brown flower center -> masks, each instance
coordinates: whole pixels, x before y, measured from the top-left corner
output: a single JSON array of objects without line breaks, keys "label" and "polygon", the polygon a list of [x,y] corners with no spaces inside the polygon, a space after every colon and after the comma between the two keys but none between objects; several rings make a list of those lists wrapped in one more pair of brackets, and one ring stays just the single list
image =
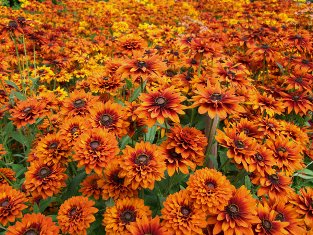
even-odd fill
[{"label": "brown flower center", "polygon": [[207,186],[209,190],[211,190],[215,189],[216,185],[216,183],[211,181],[207,181],[209,182],[206,182],[206,186]]},{"label": "brown flower center", "polygon": [[281,152],[279,151],[283,152],[286,152],[286,148],[282,147],[280,147],[276,149],[278,150],[276,151]]},{"label": "brown flower center", "polygon": [[136,164],[140,166],[148,165],[148,163],[150,159],[148,155],[144,154],[140,154],[140,155],[136,157],[135,161],[135,165]]},{"label": "brown flower center", "polygon": [[157,97],[155,100],[155,104],[159,106],[164,106],[166,104],[167,100],[163,97]]},{"label": "brown flower center", "polygon": [[32,111],[32,107],[26,107],[23,111],[23,113],[28,114]]},{"label": "brown flower center", "polygon": [[77,132],[79,128],[77,126],[73,126],[70,130],[70,131],[72,135],[76,133]]},{"label": "brown flower center", "polygon": [[8,27],[9,27],[11,31],[13,31],[18,28],[18,23],[16,21],[12,20],[10,22],[9,20]]},{"label": "brown flower center", "polygon": [[285,221],[285,218],[283,214],[282,213],[278,213],[275,218],[275,220],[282,221],[282,222]]},{"label": "brown flower center", "polygon": [[90,144],[91,149],[92,147],[92,150],[96,150],[99,146],[100,145],[99,141],[95,140],[96,141],[91,141]]},{"label": "brown flower center", "polygon": [[266,231],[270,231],[272,227],[272,225],[271,221],[267,220],[268,219],[263,219],[262,222],[262,226]]},{"label": "brown flower center", "polygon": [[58,142],[53,142],[49,145],[49,149],[56,149],[58,146]]},{"label": "brown flower center", "polygon": [[222,100],[222,96],[223,98],[222,94],[218,93],[213,93],[210,97],[211,100],[214,101],[218,101]]},{"label": "brown flower center", "polygon": [[269,180],[273,183],[271,184],[278,184],[279,182],[279,178],[277,174],[273,174],[268,176]]},{"label": "brown flower center", "polygon": [[38,175],[39,177],[43,179],[44,178],[50,175],[51,174],[51,170],[47,167],[43,167],[39,170]]},{"label": "brown flower center", "polygon": [[263,49],[269,49],[270,47],[270,46],[266,44],[262,44],[261,47]]},{"label": "brown flower center", "polygon": [[75,108],[81,108],[85,106],[85,101],[81,99],[78,99],[73,102]]},{"label": "brown flower center", "polygon": [[124,178],[120,178],[118,175],[118,173],[116,173],[111,176],[112,177],[111,180],[118,185],[123,185],[124,181]]},{"label": "brown flower center", "polygon": [[106,81],[109,80],[109,77],[105,76],[106,77],[101,78]]},{"label": "brown flower center", "polygon": [[181,154],[176,153],[174,149],[173,148],[170,152],[170,157],[173,159],[178,159],[176,160],[182,159],[182,158]]},{"label": "brown flower center", "polygon": [[303,81],[303,78],[301,77],[297,77],[295,80],[295,82],[300,83],[304,82]]},{"label": "brown flower center", "polygon": [[103,114],[100,119],[100,123],[104,126],[110,126],[112,124],[113,120],[112,116],[111,116],[107,114]]},{"label": "brown flower center", "polygon": [[181,213],[182,213],[184,217],[188,217],[190,215],[191,211],[191,209],[190,208],[186,206],[182,206],[181,209]]},{"label": "brown flower center", "polygon": [[127,224],[131,222],[134,222],[136,218],[135,212],[130,210],[127,210],[123,212],[120,217],[122,221],[122,222]]},{"label": "brown flower center", "polygon": [[239,213],[239,207],[235,204],[230,204],[232,205],[228,205],[226,208],[226,211],[232,218],[238,215]]},{"label": "brown flower center", "polygon": [[245,146],[243,142],[239,140],[235,140],[235,146],[239,149],[243,149]]},{"label": "brown flower center", "polygon": [[3,200],[0,204],[0,207],[5,207],[9,206],[10,203],[8,199]]},{"label": "brown flower center", "polygon": [[300,98],[300,96],[296,95],[292,97],[293,101],[298,101]]},{"label": "brown flower center", "polygon": [[39,235],[39,232],[36,230],[32,228],[30,229],[29,229],[22,235]]},{"label": "brown flower center", "polygon": [[137,64],[136,64],[138,68],[142,68],[141,69],[145,67],[147,66],[145,65],[147,65],[145,61],[137,61]]},{"label": "brown flower center", "polygon": [[258,161],[263,161],[264,160],[263,156],[258,153],[257,154],[256,152],[255,157]]},{"label": "brown flower center", "polygon": [[79,211],[77,207],[76,206],[72,207],[68,212],[68,216],[70,217],[73,217],[77,215]]}]

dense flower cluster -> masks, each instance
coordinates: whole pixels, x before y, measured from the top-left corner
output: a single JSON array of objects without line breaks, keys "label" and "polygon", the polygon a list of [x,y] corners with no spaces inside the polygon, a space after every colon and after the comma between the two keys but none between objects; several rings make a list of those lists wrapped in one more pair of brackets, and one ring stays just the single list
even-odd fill
[{"label": "dense flower cluster", "polygon": [[303,1],[281,0],[188,0],[116,0],[102,1],[20,0],[20,8],[6,6],[6,0],[1,7],[0,45],[0,233],[11,235],[103,234],[164,235],[196,234],[209,235],[262,234],[267,235],[286,234],[304,235],[313,233],[313,55],[313,4]]}]

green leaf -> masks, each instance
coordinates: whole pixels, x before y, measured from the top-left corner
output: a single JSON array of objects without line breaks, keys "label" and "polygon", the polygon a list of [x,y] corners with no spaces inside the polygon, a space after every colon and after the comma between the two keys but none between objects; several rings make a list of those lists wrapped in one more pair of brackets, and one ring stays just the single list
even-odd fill
[{"label": "green leaf", "polygon": [[248,190],[251,190],[252,186],[252,184],[250,180],[249,176],[245,176],[245,185]]},{"label": "green leaf", "polygon": [[69,198],[78,194],[79,185],[81,182],[86,176],[86,175],[85,171],[82,171],[82,172],[78,174],[74,177],[68,180],[67,185],[67,189],[65,193],[63,193],[62,198],[64,200],[68,199]]},{"label": "green leaf", "polygon": [[148,131],[145,135],[145,140],[151,142],[149,143],[153,143],[153,141],[154,141],[157,129],[157,126],[155,125],[150,128],[148,128]]},{"label": "green leaf", "polygon": [[127,144],[129,144],[131,142],[131,138],[127,135],[123,137],[120,142],[120,148],[121,150],[125,148]]},{"label": "green leaf", "polygon": [[39,208],[41,213],[45,211],[45,210],[52,202],[56,201],[56,198],[55,197],[51,197],[44,200],[41,200],[39,204]]},{"label": "green leaf", "polygon": [[9,80],[5,80],[6,83],[10,86],[16,89],[17,90],[19,90],[19,87],[13,82]]},{"label": "green leaf", "polygon": [[11,95],[12,93],[17,99],[22,100],[26,100],[27,98],[25,95],[20,92],[15,91],[11,91]]},{"label": "green leaf", "polygon": [[34,203],[33,206],[33,212],[37,214],[38,213],[40,213],[40,209],[37,203]]},{"label": "green leaf", "polygon": [[29,145],[28,144],[27,139],[21,132],[15,131],[16,132],[12,132],[11,135],[12,138],[25,146]]},{"label": "green leaf", "polygon": [[132,95],[130,99],[130,103],[131,102],[137,99],[142,91],[142,88],[145,88],[147,81],[145,81],[142,86],[142,87],[140,86],[135,89],[133,94]]}]

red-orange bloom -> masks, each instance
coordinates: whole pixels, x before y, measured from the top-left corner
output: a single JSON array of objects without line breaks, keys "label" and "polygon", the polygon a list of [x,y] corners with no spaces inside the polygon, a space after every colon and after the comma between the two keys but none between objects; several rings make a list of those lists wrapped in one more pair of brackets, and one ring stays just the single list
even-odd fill
[{"label": "red-orange bloom", "polygon": [[8,185],[12,182],[15,181],[15,173],[12,169],[8,168],[0,168],[0,186],[4,185]]},{"label": "red-orange bloom", "polygon": [[283,222],[275,219],[278,214],[275,210],[271,209],[267,203],[263,202],[258,204],[258,209],[257,207],[258,214],[259,220],[260,218],[260,223],[256,226],[255,230],[258,234],[263,235],[274,235],[289,234],[289,233],[285,228],[290,224],[287,222]]},{"label": "red-orange bloom", "polygon": [[304,220],[305,224],[309,227],[313,228],[313,189],[309,187],[305,187],[305,188],[300,189],[300,194],[295,196],[295,197],[292,201],[292,203],[296,205],[296,210],[300,215],[301,216],[300,218]]},{"label": "red-orange bloom", "polygon": [[59,233],[59,229],[54,222],[53,222],[51,217],[45,216],[41,214],[27,214],[22,218],[21,222],[16,222],[15,225],[9,227],[6,233],[6,235],[38,235],[36,234],[45,235],[58,235]]},{"label": "red-orange bloom", "polygon": [[132,234],[128,230],[128,226],[131,222],[135,222],[139,218],[147,217],[150,218],[152,213],[148,207],[144,205],[144,200],[137,198],[126,198],[124,199],[120,199],[116,201],[114,206],[107,208],[104,214],[103,224],[105,228],[106,234],[123,234],[127,235]]},{"label": "red-orange bloom", "polygon": [[170,233],[166,231],[164,227],[160,224],[160,220],[158,216],[153,219],[150,219],[146,217],[142,217],[141,219],[136,219],[136,222],[132,222],[128,227],[127,225],[127,229],[131,234],[132,235],[145,235],[149,234],[158,235],[170,235]]},{"label": "red-orange bloom", "polygon": [[137,107],[136,113],[139,118],[148,118],[148,125],[150,126],[154,125],[157,120],[160,124],[164,123],[166,118],[168,118],[172,121],[176,123],[180,122],[178,114],[185,114],[184,110],[187,107],[181,104],[187,98],[182,96],[178,92],[174,90],[174,87],[170,87],[160,91],[153,91],[147,94],[143,93],[139,98],[142,102],[138,108]]},{"label": "red-orange bloom", "polygon": [[24,204],[27,202],[26,196],[21,192],[15,189],[8,185],[1,185],[0,188],[0,224],[5,226],[9,223],[7,222],[13,222],[18,218],[22,217],[22,210],[23,210],[28,207]]},{"label": "red-orange bloom", "polygon": [[194,201],[190,197],[189,191],[183,190],[170,195],[169,195],[164,203],[164,207],[161,212],[163,221],[162,222],[162,226],[171,234],[181,235],[186,234],[202,234],[202,228],[205,228],[207,224],[206,219],[205,212],[196,207]]},{"label": "red-orange bloom", "polygon": [[83,167],[84,165],[87,174],[90,174],[93,169],[99,176],[110,161],[109,160],[115,157],[119,152],[118,143],[114,135],[110,133],[103,129],[96,128],[87,131],[79,137],[74,147],[75,154],[73,156],[74,160],[78,161],[78,167]]},{"label": "red-orange bloom", "polygon": [[123,160],[120,165],[122,169],[119,174],[119,177],[125,178],[124,181],[125,186],[130,186],[134,190],[141,188],[148,188],[152,190],[154,186],[155,181],[160,181],[164,176],[164,172],[166,169],[165,161],[165,157],[161,153],[158,146],[147,142],[141,142],[136,144],[134,148],[127,146],[123,151]]},{"label": "red-orange bloom", "polygon": [[38,160],[40,161],[33,161],[25,174],[25,180],[24,185],[27,191],[31,193],[33,197],[39,197],[45,199],[59,193],[62,187],[66,186],[66,182],[67,176],[65,173],[66,168],[62,167],[58,164],[54,164],[53,162],[43,163],[45,162]]},{"label": "red-orange bloom", "polygon": [[218,234],[222,232],[225,234],[233,235],[240,234],[252,235],[254,234],[252,226],[260,222],[259,218],[257,217],[256,204],[256,200],[252,196],[248,190],[243,186],[234,192],[228,203],[224,208],[225,209],[220,208],[217,212],[217,214],[209,217],[208,223],[214,225],[213,234]]},{"label": "red-orange bloom", "polygon": [[102,189],[100,185],[98,184],[98,180],[100,180],[100,178],[97,174],[93,174],[88,176],[87,176],[81,184],[81,187],[79,191],[81,192],[83,196],[88,197],[89,197],[93,196],[98,201],[102,193]]},{"label": "red-orange bloom", "polygon": [[97,208],[93,207],[95,203],[87,198],[82,196],[75,196],[65,201],[60,207],[57,217],[60,228],[63,233],[68,233],[71,235],[87,235],[87,229],[89,228],[91,223],[95,221],[95,217],[94,214],[99,211]]},{"label": "red-orange bloom", "polygon": [[195,102],[191,107],[199,107],[198,111],[201,115],[207,113],[212,120],[216,115],[220,118],[224,119],[230,114],[240,113],[245,111],[243,107],[238,104],[243,101],[242,97],[236,96],[233,89],[226,90],[222,89],[218,83],[214,86],[209,86],[205,88],[198,85],[196,92],[195,90],[196,95],[191,99]]},{"label": "red-orange bloom", "polygon": [[38,118],[43,117],[45,116],[46,112],[45,108],[46,104],[43,102],[36,101],[38,100],[34,98],[30,98],[28,99],[23,101],[19,101],[16,105],[15,107],[10,110],[11,114],[11,119],[15,125],[19,128],[28,124],[32,124],[35,123]]},{"label": "red-orange bloom", "polygon": [[203,168],[203,169],[198,170],[192,175],[190,177],[187,183],[188,185],[187,189],[191,198],[195,201],[195,206],[198,210],[202,210],[209,213],[216,213],[217,209],[222,207],[226,205],[232,196],[232,192],[236,189],[226,178],[222,173],[217,171],[214,169]]}]

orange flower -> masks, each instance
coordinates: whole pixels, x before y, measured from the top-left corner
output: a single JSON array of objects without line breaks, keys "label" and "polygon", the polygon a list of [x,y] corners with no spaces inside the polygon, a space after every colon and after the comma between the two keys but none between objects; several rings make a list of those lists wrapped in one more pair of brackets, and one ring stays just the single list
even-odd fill
[{"label": "orange flower", "polygon": [[105,228],[106,234],[123,234],[127,235],[131,234],[127,227],[131,222],[135,222],[136,220],[145,217],[151,218],[151,212],[148,207],[144,205],[144,200],[137,198],[126,198],[124,199],[118,199],[113,207],[108,207],[104,214],[103,225]]},{"label": "orange flower", "polygon": [[51,217],[42,215],[43,214],[27,214],[23,217],[21,222],[16,222],[16,224],[12,226],[9,227],[6,233],[6,235],[38,235],[36,234],[45,235],[58,235],[59,233],[59,229],[54,222],[53,222]]},{"label": "orange flower", "polygon": [[98,175],[101,175],[102,171],[108,164],[110,159],[114,158],[119,152],[118,143],[114,135],[110,133],[103,129],[96,128],[87,131],[78,138],[76,143],[74,147],[75,154],[73,156],[74,160],[78,161],[78,167],[83,167],[84,165],[87,174],[90,174],[93,169]]},{"label": "orange flower", "polygon": [[202,210],[209,213],[216,213],[217,209],[222,207],[226,205],[232,196],[232,192],[236,189],[226,178],[222,173],[217,171],[214,169],[203,168],[203,169],[195,171],[194,175],[191,175],[187,183],[188,187],[187,188],[191,198],[195,201],[195,206],[198,210]]},{"label": "orange flower", "polygon": [[253,235],[254,233],[252,229],[252,226],[260,222],[259,218],[257,216],[256,205],[256,201],[251,195],[249,191],[243,186],[234,192],[228,203],[224,208],[225,209],[220,208],[217,212],[217,214],[209,218],[209,224],[214,225],[213,234],[218,234],[222,232],[225,234],[233,235],[234,234],[240,234]]},{"label": "orange flower", "polygon": [[289,234],[289,233],[285,228],[290,224],[287,222],[283,222],[275,219],[278,214],[275,210],[271,209],[267,203],[268,202],[258,203],[258,209],[257,207],[258,214],[259,220],[260,218],[260,223],[256,225],[255,231],[257,234],[264,235],[274,235]]},{"label": "orange flower", "polygon": [[268,140],[266,143],[269,148],[273,151],[276,162],[277,167],[281,170],[284,171],[287,176],[291,176],[296,170],[301,170],[304,166],[303,159],[303,155],[301,154],[301,150],[298,144],[289,140],[289,139],[282,137],[278,137],[274,140]]},{"label": "orange flower", "polygon": [[251,181],[253,184],[260,185],[260,187],[257,192],[258,197],[259,196],[268,195],[270,199],[275,200],[279,200],[286,201],[288,200],[288,196],[291,195],[292,191],[293,191],[291,187],[290,186],[292,181],[290,177],[286,176],[283,173],[279,172],[281,173],[277,173],[269,174],[265,173],[265,176],[254,176],[254,177]]},{"label": "orange flower", "polygon": [[160,224],[160,220],[158,216],[153,219],[150,219],[146,217],[142,217],[141,219],[136,219],[136,222],[132,222],[128,227],[127,225],[127,229],[131,234],[132,235],[145,235],[149,234],[158,235],[170,235],[170,233],[166,232],[165,228]]},{"label": "orange flower", "polygon": [[116,96],[118,89],[122,87],[125,83],[120,76],[116,75],[109,75],[108,73],[101,70],[101,71],[94,72],[94,75],[90,78],[89,83],[90,81],[90,88],[92,92],[98,93],[108,93],[113,96]]},{"label": "orange flower", "polygon": [[139,52],[143,51],[146,46],[147,48],[147,43],[142,38],[137,36],[134,34],[128,34],[118,39],[118,51],[124,54],[129,56],[134,54],[134,52]]},{"label": "orange flower", "polygon": [[153,126],[157,120],[162,125],[167,117],[172,121],[176,123],[180,122],[178,114],[185,114],[184,110],[187,107],[181,104],[187,98],[182,96],[174,90],[174,87],[170,87],[160,91],[154,91],[147,94],[142,93],[139,98],[142,102],[138,108],[137,108],[136,112],[139,118],[147,118],[149,122],[148,121],[148,126]]},{"label": "orange flower", "polygon": [[292,112],[293,111],[301,116],[306,115],[309,110],[312,110],[313,106],[313,104],[309,101],[307,96],[304,92],[300,92],[296,91],[297,92],[284,93],[286,92],[280,92],[281,97],[282,95],[282,100],[287,109],[288,114]]},{"label": "orange flower", "polygon": [[9,185],[10,182],[11,184],[11,182],[16,180],[15,177],[15,173],[12,169],[8,168],[0,168],[0,186],[5,185]]},{"label": "orange flower", "polygon": [[206,228],[206,216],[205,212],[196,207],[193,201],[190,197],[189,192],[185,190],[183,190],[170,195],[169,195],[164,203],[164,207],[161,211],[162,215],[162,226],[171,234],[183,235],[184,234],[202,234],[202,228]]},{"label": "orange flower", "polygon": [[113,198],[114,200],[126,198],[124,197],[132,197],[137,196],[138,192],[130,187],[124,185],[125,178],[119,176],[122,169],[120,166],[120,162],[113,159],[107,167],[106,167],[104,175],[98,182],[98,183],[102,190],[102,197],[104,200],[108,200],[109,198]]},{"label": "orange flower", "polygon": [[65,174],[66,168],[61,167],[59,164],[54,164],[53,162],[49,162],[45,163],[39,160],[40,161],[33,161],[25,174],[25,180],[24,185],[27,191],[31,193],[33,197],[40,197],[45,199],[54,195],[60,192],[61,188],[65,187],[66,183],[67,175]]},{"label": "orange flower", "polygon": [[87,197],[91,197],[92,195],[98,201],[102,193],[102,189],[100,185],[98,184],[98,180],[100,180],[100,177],[96,174],[94,174],[92,175],[87,176],[81,184],[81,188],[80,188],[79,192],[81,192],[83,196]]},{"label": "orange flower", "polygon": [[215,86],[205,87],[198,86],[196,92],[195,90],[196,95],[191,99],[195,102],[191,107],[199,107],[198,111],[201,115],[207,113],[212,120],[216,115],[220,118],[224,119],[230,114],[241,113],[245,111],[243,107],[238,104],[243,101],[242,97],[236,95],[232,89],[227,90],[223,90],[218,83]]},{"label": "orange flower", "polygon": [[119,104],[109,101],[104,104],[102,103],[97,103],[96,107],[91,111],[91,116],[90,120],[92,127],[97,128],[103,128],[107,130],[108,132],[112,132],[113,133],[119,137],[121,137],[127,134],[127,127],[129,126],[129,122],[127,120],[127,116],[124,107]]},{"label": "orange flower", "polygon": [[87,198],[82,196],[75,196],[65,201],[60,207],[57,217],[60,228],[63,233],[68,233],[71,235],[85,235],[87,234],[86,230],[89,228],[91,223],[95,221],[95,218],[94,214],[98,212],[97,208],[93,207],[95,203]]},{"label": "orange flower", "polygon": [[141,143],[136,143],[135,148],[128,146],[123,150],[123,155],[121,165],[122,170],[120,172],[118,176],[124,178],[125,176],[124,182],[125,186],[130,186],[134,190],[141,188],[148,188],[152,190],[154,186],[155,181],[160,181],[164,176],[164,172],[166,169],[165,161],[165,157],[161,154],[158,146],[147,142],[139,142]]},{"label": "orange flower", "polygon": [[303,227],[304,224],[302,219],[299,219],[299,214],[295,212],[296,207],[295,209],[294,205],[280,201],[276,201],[271,203],[271,209],[275,210],[277,214],[275,218],[275,220],[283,222],[288,222],[289,224],[285,229],[290,233],[288,234],[297,235],[305,235],[306,233],[304,228]]},{"label": "orange flower", "polygon": [[9,223],[7,222],[13,222],[18,218],[22,217],[22,210],[23,210],[28,207],[24,204],[28,201],[27,200],[24,194],[8,185],[1,185],[0,188],[0,224],[5,226]]},{"label": "orange flower", "polygon": [[279,100],[275,99],[272,95],[264,93],[264,94],[257,93],[255,99],[255,100],[253,103],[253,109],[257,109],[260,110],[262,116],[265,113],[272,117],[276,114],[280,114],[284,111],[285,107],[283,103]]},{"label": "orange flower", "polygon": [[60,127],[60,135],[65,138],[67,142],[72,148],[75,143],[78,137],[88,129],[84,118],[79,116],[75,116],[77,117],[72,117],[65,119],[63,124]]},{"label": "orange flower", "polygon": [[65,116],[71,117],[78,116],[87,117],[90,113],[90,108],[91,110],[94,106],[95,102],[99,101],[98,100],[98,97],[94,96],[90,93],[86,93],[85,91],[82,91],[76,90],[69,95],[71,96],[63,100],[63,106],[61,110],[61,114]]},{"label": "orange flower", "polygon": [[59,131],[58,133],[48,134],[39,140],[39,142],[35,149],[36,156],[45,163],[50,162],[57,164],[57,163],[66,164],[68,160],[68,155],[70,150],[68,145]]},{"label": "orange flower", "polygon": [[296,209],[297,213],[299,213],[301,217],[300,218],[304,220],[305,224],[309,227],[313,228],[313,204],[312,206],[313,200],[313,189],[309,187],[305,187],[300,189],[300,194],[295,196],[292,201],[292,203],[296,205]]},{"label": "orange flower", "polygon": [[265,173],[269,174],[269,175],[276,172],[275,171],[272,167],[276,164],[276,162],[273,155],[273,151],[261,145],[257,145],[256,152],[250,159],[249,157],[248,167],[248,171],[250,172],[254,172],[258,173],[262,176],[265,176]]},{"label": "orange flower", "polygon": [[130,77],[134,81],[140,81],[140,79],[145,80],[154,77],[160,77],[162,72],[166,70],[166,66],[164,62],[163,63],[159,57],[159,56],[156,55],[151,57],[141,58],[140,57],[127,60],[125,60],[122,66],[118,68],[119,69],[115,72],[124,78]]},{"label": "orange flower", "polygon": [[15,125],[19,128],[28,124],[32,124],[36,122],[37,119],[45,116],[46,112],[45,108],[46,106],[47,105],[43,102],[36,101],[38,100],[34,98],[29,98],[26,100],[17,102],[16,106],[10,110],[11,114],[11,119]]},{"label": "orange flower", "polygon": [[249,167],[250,159],[255,153],[256,155],[256,141],[252,138],[247,136],[242,132],[238,134],[236,133],[236,129],[232,128],[226,128],[224,129],[225,133],[219,130],[217,130],[216,140],[223,146],[228,148],[227,155],[228,158],[233,159],[235,163],[241,167],[242,166],[248,171],[249,171]]},{"label": "orange flower", "polygon": [[173,175],[175,171],[181,170],[184,174],[188,174],[188,165],[193,170],[195,170],[196,165],[202,166],[204,161],[205,150],[207,143],[207,139],[203,133],[195,128],[191,127],[182,127],[179,125],[177,125],[173,127],[172,126],[171,131],[168,135],[167,141],[162,144],[163,148],[163,153],[167,157],[166,161],[169,175]]}]

